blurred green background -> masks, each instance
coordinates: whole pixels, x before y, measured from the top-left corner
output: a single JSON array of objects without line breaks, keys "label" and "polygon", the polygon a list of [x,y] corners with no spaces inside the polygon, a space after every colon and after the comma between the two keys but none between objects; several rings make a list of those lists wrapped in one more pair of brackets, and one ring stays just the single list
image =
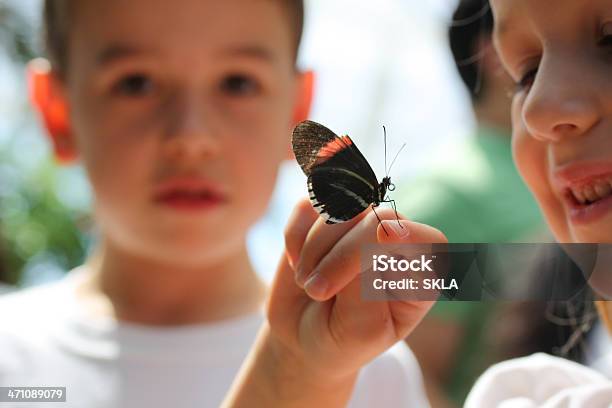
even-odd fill
[{"label": "blurred green background", "polygon": [[0,106],[0,281],[11,285],[28,286],[55,279],[61,274],[83,261],[90,225],[86,193],[75,199],[64,192],[73,190],[61,185],[67,183],[83,184],[81,191],[87,191],[77,168],[59,168],[55,166],[46,144],[41,140],[38,122],[27,105],[27,96],[23,94],[25,82],[25,63],[38,53],[39,42],[29,18],[16,6],[0,1],[0,72],[3,102]]}]

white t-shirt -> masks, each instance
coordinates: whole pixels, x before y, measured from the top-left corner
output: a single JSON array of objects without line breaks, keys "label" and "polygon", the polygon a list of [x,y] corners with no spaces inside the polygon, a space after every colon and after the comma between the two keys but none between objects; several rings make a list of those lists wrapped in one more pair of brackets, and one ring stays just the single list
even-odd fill
[{"label": "white t-shirt", "polygon": [[467,397],[464,408],[612,408],[612,382],[599,372],[571,361],[541,353],[537,353],[530,356],[506,361],[495,365],[490,368],[479,378]]},{"label": "white t-shirt", "polygon": [[[0,386],[66,386],[67,402],[50,404],[58,407],[117,408],[218,407],[246,356],[264,318],[262,313],[212,324],[165,328],[123,323],[110,319],[88,319],[80,309],[74,292],[81,275],[80,271],[72,271],[66,278],[54,283],[20,292],[0,296]],[[422,384],[420,369],[413,355],[402,341],[361,370],[349,407],[428,407]],[[39,407],[48,408],[50,403],[40,403]],[[15,403],[15,407],[24,407],[24,403]],[[0,403],[2,408],[12,405]]]},{"label": "white t-shirt", "polygon": [[587,347],[586,349],[585,364],[590,367],[601,373],[608,378],[612,380],[612,340],[605,326],[600,321],[596,322],[591,335],[587,339]]}]

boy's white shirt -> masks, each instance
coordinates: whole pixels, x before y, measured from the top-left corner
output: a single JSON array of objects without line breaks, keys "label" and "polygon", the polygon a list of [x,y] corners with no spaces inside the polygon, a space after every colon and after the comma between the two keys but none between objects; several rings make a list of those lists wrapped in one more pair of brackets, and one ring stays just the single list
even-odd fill
[{"label": "boy's white shirt", "polygon": [[[264,318],[262,313],[212,324],[170,328],[162,328],[119,323],[112,319],[89,319],[80,310],[75,295],[75,285],[83,272],[76,270],[58,282],[20,292],[0,296],[0,386],[67,386],[67,402],[57,406],[94,408],[147,407],[218,407],[246,356]],[[428,407],[418,363],[405,344],[400,342],[361,370],[349,407]],[[50,403],[41,403],[39,407],[48,407]],[[24,406],[16,402],[15,407]]]},{"label": "boy's white shirt", "polygon": [[599,372],[574,362],[542,353],[537,353],[530,356],[506,361],[495,365],[490,368],[479,378],[467,397],[464,408],[601,408],[612,408],[612,381]]}]

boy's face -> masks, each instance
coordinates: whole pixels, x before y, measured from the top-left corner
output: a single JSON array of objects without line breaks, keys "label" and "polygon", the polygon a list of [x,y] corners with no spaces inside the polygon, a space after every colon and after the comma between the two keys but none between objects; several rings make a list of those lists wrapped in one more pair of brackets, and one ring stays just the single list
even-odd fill
[{"label": "boy's face", "polygon": [[84,164],[95,193],[96,215],[105,237],[124,248],[144,256],[158,257],[170,262],[199,263],[241,243],[248,228],[264,212],[274,186],[278,165],[288,156],[290,135],[300,76],[294,70],[294,37],[287,14],[280,1],[264,0],[129,0],[80,0],[75,2],[75,22],[70,35],[68,74],[60,86],[69,104],[71,132],[78,153]]},{"label": "boy's face", "polygon": [[612,2],[608,0],[594,0],[586,2],[571,0],[540,1],[528,0],[491,0],[496,22],[494,38],[505,67],[518,84],[512,107],[513,125],[513,149],[517,167],[536,197],[557,239],[562,242],[612,242]]}]

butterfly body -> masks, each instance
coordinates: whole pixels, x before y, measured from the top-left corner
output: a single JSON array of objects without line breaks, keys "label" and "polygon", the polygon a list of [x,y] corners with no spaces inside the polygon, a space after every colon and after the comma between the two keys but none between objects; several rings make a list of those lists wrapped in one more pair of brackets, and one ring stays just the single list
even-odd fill
[{"label": "butterfly body", "polygon": [[299,124],[294,130],[292,142],[293,150],[297,160],[308,179],[307,181],[310,200],[313,206],[325,220],[329,224],[341,223],[351,219],[371,206],[376,207],[383,202],[393,202],[386,197],[387,191],[392,191],[394,187],[389,176],[385,176],[380,184],[371,167],[349,136],[339,136],[324,126],[312,121],[306,121]]}]

